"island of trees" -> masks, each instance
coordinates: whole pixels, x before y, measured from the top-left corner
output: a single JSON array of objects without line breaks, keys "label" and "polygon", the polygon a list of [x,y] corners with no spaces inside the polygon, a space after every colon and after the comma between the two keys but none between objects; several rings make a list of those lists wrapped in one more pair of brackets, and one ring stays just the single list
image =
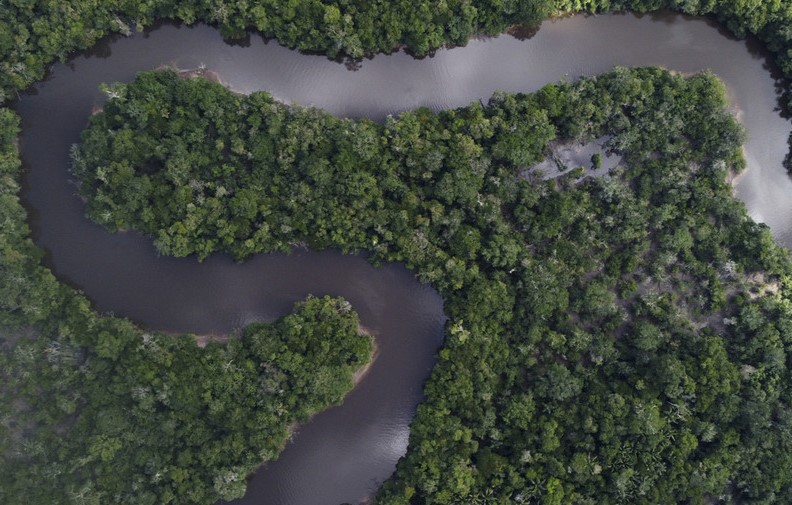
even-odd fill
[{"label": "island of trees", "polygon": [[[93,119],[74,158],[91,216],[111,229],[138,228],[152,235],[162,253],[181,255],[227,251],[241,259],[259,251],[288,250],[294,242],[371,253],[372,262],[403,261],[446,298],[447,338],[413,424],[408,453],[377,498],[380,504],[527,503],[792,503],[792,422],[789,367],[792,338],[788,256],[733,198],[725,176],[742,168],[740,129],[724,110],[723,88],[710,74],[684,79],[656,69],[618,70],[605,75],[546,87],[534,95],[495,95],[486,106],[474,105],[436,115],[422,109],[379,125],[278,104],[263,92],[243,98],[206,81],[185,81],[168,72],[147,73],[115,90],[121,95]],[[53,278],[33,242],[19,198],[18,117],[4,105],[19,91],[43,76],[47,65],[109,32],[125,32],[163,18],[215,23],[230,37],[252,28],[294,47],[350,58],[405,46],[416,55],[559,13],[669,7],[693,14],[713,14],[737,35],[755,34],[769,46],[786,76],[792,75],[792,3],[778,1],[448,2],[178,2],[152,1],[49,2],[8,0],[0,11],[0,305],[2,394],[0,398],[0,502],[12,504],[98,503],[207,503],[241,494],[247,472],[279,451],[291,422],[337,401],[351,386],[351,372],[368,360],[370,342],[357,334],[355,316],[341,300],[309,299],[279,323],[252,326],[229,344],[198,348],[193,339],[144,333],[125,320],[97,315],[83,296]],[[582,141],[608,134],[610,148],[624,157],[621,168],[594,178],[569,174],[548,182],[524,172],[554,140]],[[317,365],[324,371],[320,383],[312,382]]]}]

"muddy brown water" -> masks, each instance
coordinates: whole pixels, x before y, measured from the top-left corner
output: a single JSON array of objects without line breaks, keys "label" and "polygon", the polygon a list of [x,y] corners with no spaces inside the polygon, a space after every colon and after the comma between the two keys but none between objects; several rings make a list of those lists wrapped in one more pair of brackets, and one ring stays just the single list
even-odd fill
[{"label": "muddy brown water", "polygon": [[103,104],[99,83],[132,80],[136,72],[166,64],[184,68],[208,67],[236,91],[267,90],[280,100],[319,107],[339,116],[382,118],[420,105],[439,110],[488,99],[495,90],[531,92],[550,82],[604,72],[616,65],[656,65],[686,73],[709,69],[726,82],[736,111],[750,134],[746,147],[749,171],[737,180],[736,193],[756,220],[767,223],[780,244],[792,245],[792,182],[781,167],[790,126],[777,112],[777,83],[766,55],[751,43],[732,40],[706,20],[668,14],[637,17],[633,15],[577,16],[544,23],[532,39],[520,40],[507,36],[470,42],[466,47],[438,51],[434,57],[417,60],[403,53],[376,56],[353,70],[320,56],[304,55],[252,35],[246,45],[228,45],[213,28],[164,25],[142,35],[107,38],[91,50],[53,68],[48,78],[22,97],[16,107],[24,120],[20,147],[27,168],[23,194],[37,244],[47,252],[47,263],[60,279],[84,291],[99,310],[127,317],[150,329],[223,334],[252,321],[269,320],[288,313],[293,303],[310,293],[344,295],[361,315],[362,324],[377,335],[380,352],[374,367],[340,407],[323,412],[297,431],[281,457],[252,476],[246,497],[237,503],[284,505],[329,505],[360,500],[374,492],[391,473],[407,445],[410,424],[442,338],[444,319],[441,297],[399,264],[374,269],[364,258],[331,251],[260,255],[240,265],[219,254],[204,261],[158,257],[149,239],[134,233],[110,234],[83,218],[84,208],[68,175],[69,153],[93,108]]}]

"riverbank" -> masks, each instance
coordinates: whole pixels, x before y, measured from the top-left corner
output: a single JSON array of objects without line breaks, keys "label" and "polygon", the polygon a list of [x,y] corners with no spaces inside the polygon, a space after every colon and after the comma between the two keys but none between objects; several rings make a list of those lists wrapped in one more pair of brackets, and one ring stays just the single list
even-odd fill
[{"label": "riverbank", "polygon": [[370,371],[376,360],[379,356],[379,347],[376,340],[371,331],[359,324],[358,330],[358,334],[368,336],[371,340],[371,352],[367,363],[353,373],[352,380],[355,388],[360,384]]},{"label": "riverbank", "polygon": [[[358,334],[362,336],[367,336],[371,338],[371,350],[369,358],[367,362],[352,373],[353,390],[363,381],[370,371],[376,360],[379,355],[379,347],[371,332],[367,330],[363,325],[358,325]],[[288,426],[287,431],[287,437],[284,441],[280,451],[284,450],[301,428],[312,421],[318,415],[322,412],[318,412],[303,421],[295,421]],[[261,468],[265,468],[269,462],[263,462]]]}]

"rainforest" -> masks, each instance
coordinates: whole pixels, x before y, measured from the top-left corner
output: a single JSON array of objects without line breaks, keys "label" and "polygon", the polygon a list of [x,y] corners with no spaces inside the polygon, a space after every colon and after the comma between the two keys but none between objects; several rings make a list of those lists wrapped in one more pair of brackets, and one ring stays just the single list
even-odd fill
[{"label": "rainforest", "polygon": [[[292,250],[296,245],[365,255],[374,265],[400,261],[445,299],[446,336],[411,427],[408,452],[374,499],[379,503],[786,503],[792,496],[789,374],[792,314],[789,296],[790,257],[732,196],[731,178],[744,169],[743,130],[729,112],[724,86],[709,72],[687,77],[656,68],[617,68],[605,74],[551,85],[531,94],[497,93],[486,102],[440,112],[421,109],[376,121],[338,118],[315,108],[283,104],[264,91],[242,96],[204,78],[191,78],[168,69],[141,73],[130,83],[107,83],[108,100],[72,151],[73,171],[90,217],[112,231],[137,230],[151,237],[159,254],[202,258],[224,252],[243,262],[253,254]],[[18,119],[10,108],[0,110],[2,197],[2,406],[0,495],[4,503],[211,503],[244,495],[246,475],[262,462],[277,457],[292,423],[340,401],[353,385],[352,375],[371,359],[372,347],[350,305],[339,298],[310,297],[277,322],[251,324],[223,344],[146,331],[123,319],[97,314],[87,299],[42,266],[43,253],[31,242],[26,213],[19,201]],[[551,14],[580,10],[676,8],[717,17],[736,34],[754,33],[775,52],[781,69],[788,71],[789,6],[772,3],[562,5],[536,2],[397,10],[396,4],[243,4],[184,5],[108,3],[100,8],[15,2],[4,13],[4,88],[7,98],[42,76],[46,65],[106,33],[168,17],[216,23],[229,38],[255,28],[289,46],[352,58],[405,46],[416,55],[518,25],[530,27]],[[553,178],[532,168],[559,143],[581,143],[604,138],[603,154]],[[599,166],[605,154],[622,157],[614,169]]]}]

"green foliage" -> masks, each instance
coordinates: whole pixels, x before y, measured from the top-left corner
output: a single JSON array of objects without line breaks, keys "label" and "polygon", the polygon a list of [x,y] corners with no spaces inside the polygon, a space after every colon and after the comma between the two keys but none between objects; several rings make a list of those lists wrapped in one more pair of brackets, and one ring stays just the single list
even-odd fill
[{"label": "green foliage", "polygon": [[[596,78],[548,86],[535,95],[497,95],[488,103],[435,114],[423,109],[388,119],[383,125],[334,118],[317,110],[283,106],[261,92],[245,98],[204,80],[184,80],[172,71],[144,72],[132,83],[117,86],[117,95],[92,121],[75,153],[75,169],[92,215],[111,228],[137,228],[180,245],[169,253],[203,255],[222,250],[241,258],[258,251],[287,250],[292,243],[372,252],[372,262],[401,260],[440,290],[446,301],[448,336],[412,426],[410,450],[377,499],[382,503],[700,503],[712,496],[761,504],[788,494],[792,478],[783,448],[791,446],[790,432],[769,427],[785,417],[791,397],[785,335],[792,317],[785,287],[792,263],[762,227],[751,222],[725,182],[726,170],[740,170],[741,130],[725,112],[723,86],[707,72],[687,79],[656,69],[618,69]],[[603,177],[576,179],[572,173],[546,182],[518,176],[522,168],[543,156],[551,139],[590,139],[605,135],[626,164]],[[139,118],[144,107],[168,113],[168,121]]]}]

